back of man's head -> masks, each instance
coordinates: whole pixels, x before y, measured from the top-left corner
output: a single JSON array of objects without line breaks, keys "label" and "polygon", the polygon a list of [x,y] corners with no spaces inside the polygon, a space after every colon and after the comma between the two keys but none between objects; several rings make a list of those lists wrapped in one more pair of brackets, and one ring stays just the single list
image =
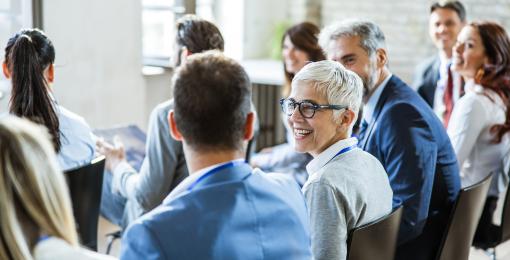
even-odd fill
[{"label": "back of man's head", "polygon": [[204,53],[191,55],[181,67],[177,70],[173,80],[173,91],[175,103],[174,115],[177,128],[182,135],[187,145],[193,149],[199,151],[224,150],[242,150],[247,116],[251,109],[251,84],[245,70],[235,61],[216,51],[209,51]]},{"label": "back of man's head", "polygon": [[181,47],[185,47],[192,53],[198,53],[210,50],[217,50],[224,51],[224,40],[219,29],[212,23],[194,15],[185,15],[177,21],[176,28],[176,43]]},{"label": "back of man's head", "polygon": [[461,22],[465,22],[466,20],[466,12],[465,8],[461,2],[459,1],[446,0],[442,0],[442,1],[435,2],[431,5],[430,9],[430,13],[433,13],[435,10],[440,9],[449,9],[457,13],[458,17],[460,18]]}]

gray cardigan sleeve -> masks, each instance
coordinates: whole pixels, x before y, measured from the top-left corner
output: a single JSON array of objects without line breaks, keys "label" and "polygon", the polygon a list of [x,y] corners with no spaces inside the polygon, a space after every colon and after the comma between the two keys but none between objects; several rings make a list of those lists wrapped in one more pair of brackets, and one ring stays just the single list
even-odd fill
[{"label": "gray cardigan sleeve", "polygon": [[115,168],[114,172],[112,189],[118,192],[130,202],[142,210],[141,213],[149,211],[159,205],[174,187],[188,175],[188,171],[186,165],[182,148],[182,144],[171,137],[167,118],[168,112],[173,108],[173,102],[167,102],[160,105],[154,109],[150,116],[146,147],[146,154],[139,173],[126,163],[122,164]]},{"label": "gray cardigan sleeve", "polygon": [[310,220],[312,248],[313,259],[318,260],[322,259],[326,260],[338,259],[345,260],[347,252],[347,239],[349,226],[352,226],[352,216],[350,216],[348,202],[340,193],[336,192],[335,188],[323,182],[318,181],[305,186],[304,191],[305,198],[307,203]]}]

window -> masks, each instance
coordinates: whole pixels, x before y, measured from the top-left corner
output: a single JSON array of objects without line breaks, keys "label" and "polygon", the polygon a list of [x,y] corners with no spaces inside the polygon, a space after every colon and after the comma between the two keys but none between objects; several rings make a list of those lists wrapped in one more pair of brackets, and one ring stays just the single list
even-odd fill
[{"label": "window", "polygon": [[146,65],[165,67],[169,67],[174,43],[175,20],[187,11],[182,1],[174,0],[142,0],[142,30],[143,36],[142,40],[144,63]]},{"label": "window", "polygon": [[[9,38],[22,28],[34,27],[34,19],[40,21],[40,14],[41,9],[39,7],[40,1],[34,0],[0,0],[0,50],[1,60],[3,60],[4,54],[4,48]],[[0,78],[0,114],[7,111],[10,89],[9,81],[2,75]]]}]

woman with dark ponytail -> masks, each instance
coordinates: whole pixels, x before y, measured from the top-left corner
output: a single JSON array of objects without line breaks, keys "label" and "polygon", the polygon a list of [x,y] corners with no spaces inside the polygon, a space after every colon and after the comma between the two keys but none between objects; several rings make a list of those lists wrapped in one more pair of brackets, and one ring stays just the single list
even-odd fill
[{"label": "woman with dark ponytail", "polygon": [[24,29],[9,39],[5,51],[5,59],[3,63],[3,72],[6,77],[11,80],[12,90],[9,106],[9,112],[14,115],[27,118],[32,121],[45,126],[51,135],[54,148],[58,155],[59,163],[64,171],[88,163],[94,157],[94,143],[90,129],[84,120],[79,116],[58,105],[53,97],[50,84],[54,81],[54,70],[55,50],[53,44],[43,32],[37,29]]}]

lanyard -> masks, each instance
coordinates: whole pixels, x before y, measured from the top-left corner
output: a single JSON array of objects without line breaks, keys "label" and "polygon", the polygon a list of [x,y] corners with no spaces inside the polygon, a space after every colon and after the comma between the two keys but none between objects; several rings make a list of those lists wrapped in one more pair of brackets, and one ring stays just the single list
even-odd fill
[{"label": "lanyard", "polygon": [[238,161],[232,161],[228,163],[222,165],[212,169],[207,172],[200,177],[188,187],[188,191],[190,191],[197,185],[202,181],[208,177],[217,173],[225,169],[230,168],[243,164],[247,163],[244,161],[236,160]]},{"label": "lanyard", "polygon": [[357,146],[355,143],[354,145],[347,147],[346,147],[341,150],[331,158],[328,162],[328,163],[338,156],[347,152],[357,147]]},{"label": "lanyard", "polygon": [[48,235],[41,235],[38,239],[38,243],[46,240],[50,238],[50,236]]}]

